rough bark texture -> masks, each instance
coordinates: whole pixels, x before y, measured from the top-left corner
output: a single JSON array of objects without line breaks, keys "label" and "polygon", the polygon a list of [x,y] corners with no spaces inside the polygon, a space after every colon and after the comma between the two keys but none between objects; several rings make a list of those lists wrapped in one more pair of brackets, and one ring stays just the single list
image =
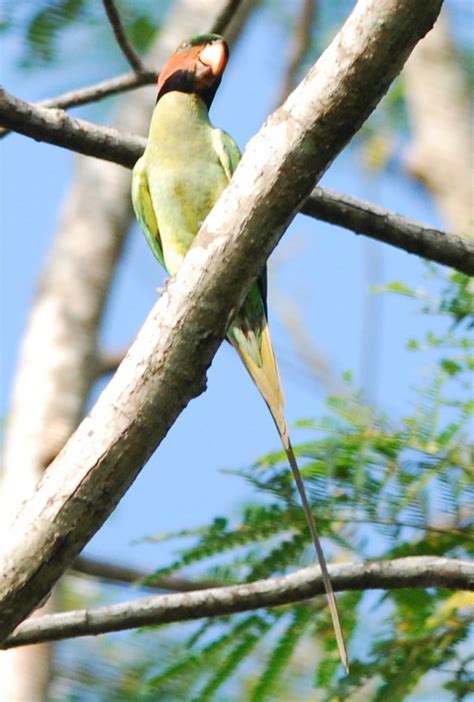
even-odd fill
[{"label": "rough bark texture", "polygon": [[440,1],[361,0],[341,31],[295,91],[250,142],[232,182],[204,224],[185,261],[154,308],[125,359],[89,415],[48,470],[35,493],[11,526],[9,542],[4,548],[0,578],[0,639],[4,639],[45,595],[112,510],[187,403],[204,389],[205,374],[235,309],[239,307],[251,283],[314,184],[376,105],[399,71],[416,42],[430,29],[439,11]]},{"label": "rough bark texture", "polygon": [[[81,157],[77,160],[72,187],[66,197],[61,218],[31,312],[20,354],[5,438],[4,468],[0,496],[0,522],[4,533],[8,522],[24,500],[29,500],[44,469],[57,454],[79,423],[90,388],[97,375],[97,334],[106,298],[125,235],[129,228],[132,217],[130,198],[130,173],[114,164]],[[0,655],[0,699],[4,702],[39,702],[44,699],[48,678],[48,651],[35,647]],[[185,36],[209,28],[226,2],[211,0],[177,0],[148,58],[150,63],[159,67]],[[136,92],[133,99],[124,99],[114,120],[118,128],[146,135],[155,89],[148,88]],[[80,122],[58,111],[57,127],[62,134],[66,133],[65,124],[71,122],[75,130]],[[131,137],[140,144],[139,151],[143,149],[144,138]],[[55,112],[45,110],[47,116],[54,119]],[[46,605],[47,611],[52,609],[51,599]]]},{"label": "rough bark texture", "polygon": [[[20,646],[32,642],[57,640],[80,636],[93,635],[145,626],[217,616],[300,601],[325,592],[320,567],[310,567],[286,576],[243,584],[170,595],[156,595],[120,604],[62,613],[31,620],[20,625],[14,634],[5,641],[4,647]],[[426,556],[419,556],[364,564],[352,563],[329,566],[334,591],[439,587],[455,589],[474,589],[474,565],[466,561]]]},{"label": "rough bark texture", "polygon": [[468,90],[468,82],[451,39],[446,15],[442,14],[433,29],[414,51],[405,68],[406,95],[412,130],[412,144],[407,158],[409,170],[429,188],[448,226],[459,234],[474,238],[474,186],[472,113]]},{"label": "rough bark texture", "polygon": [[[71,117],[61,109],[48,108],[21,101],[0,87],[0,121],[3,126],[41,141],[64,147],[82,154],[112,161],[131,168],[143,149],[143,139],[135,135],[122,133],[115,128],[107,127],[99,127],[87,121]],[[128,101],[133,112],[139,103],[142,107],[141,115],[148,114],[151,101],[150,96],[145,103],[139,97],[142,93],[138,91],[133,100]],[[145,129],[139,130],[138,126],[145,127],[144,119],[142,124],[136,124],[136,131],[145,133]],[[126,117],[123,129],[127,129],[129,121]],[[128,155],[131,148],[132,156]]]}]

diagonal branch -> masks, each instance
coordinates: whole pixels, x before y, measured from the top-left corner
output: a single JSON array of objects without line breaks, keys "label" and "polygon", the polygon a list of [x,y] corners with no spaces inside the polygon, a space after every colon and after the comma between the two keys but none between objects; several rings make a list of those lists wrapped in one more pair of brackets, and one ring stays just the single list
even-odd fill
[{"label": "diagonal branch", "polygon": [[[324,589],[320,568],[314,565],[288,575],[241,585],[227,586],[171,595],[156,595],[114,605],[50,615],[26,621],[2,644],[1,648],[9,648],[35,643],[89,635],[94,635],[146,626],[200,619],[206,617],[214,617],[266,607],[292,604],[323,593]],[[474,565],[466,561],[426,556],[419,556],[362,564],[349,563],[328,566],[334,591],[439,587],[453,589],[474,589]]]},{"label": "diagonal branch", "polygon": [[326,189],[316,187],[300,209],[302,213],[365,235],[435,262],[452,267],[469,275],[474,275],[474,241],[454,234],[428,227],[398,214],[354,198]]},{"label": "diagonal branch", "polygon": [[46,472],[35,493],[10,527],[8,543],[2,545],[0,583],[0,640],[4,640],[20,621],[37,605],[103,523],[190,400],[204,391],[206,372],[232,318],[263,265],[317,180],[375,107],[403,65],[415,43],[430,29],[439,11],[442,0],[425,0],[424,4],[398,0],[360,0],[349,19],[308,75],[250,142],[232,180],[206,221],[175,277],[170,280],[119,369],[90,412]]},{"label": "diagonal branch", "polygon": [[106,97],[138,88],[147,85],[152,84],[156,82],[159,74],[154,71],[149,71],[138,74],[131,72],[120,75],[113,78],[104,80],[90,86],[69,91],[52,98],[46,98],[36,103],[37,106],[41,107],[65,109],[79,106],[100,100]]},{"label": "diagonal branch", "polygon": [[119,47],[132,68],[138,74],[148,72],[143,63],[141,58],[129,41],[124,28],[117,8],[114,0],[103,0],[103,5],[114,34],[116,40]]}]

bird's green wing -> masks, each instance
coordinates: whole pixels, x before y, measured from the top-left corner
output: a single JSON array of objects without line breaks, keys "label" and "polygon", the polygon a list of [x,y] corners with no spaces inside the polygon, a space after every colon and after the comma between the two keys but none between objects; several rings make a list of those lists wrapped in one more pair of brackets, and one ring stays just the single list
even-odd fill
[{"label": "bird's green wing", "polygon": [[[246,364],[245,359],[249,357],[258,368],[263,364],[262,353],[262,331],[266,324],[266,266],[261,275],[251,287],[242,307],[235,317],[228,331],[228,338],[238,351]],[[213,129],[213,145],[229,181],[237,166],[241,156],[237,144],[227,133],[219,129]]]},{"label": "bird's green wing", "polygon": [[[231,136],[222,130],[218,129],[213,129],[213,143],[227,177],[230,180],[241,158],[241,154],[238,146]],[[265,310],[265,315],[267,312],[267,273],[265,267],[262,274],[257,281]]]},{"label": "bird's green wing", "polygon": [[134,211],[147,240],[154,254],[162,266],[166,269],[160,236],[149,188],[148,179],[144,160],[142,156],[137,162],[133,170],[132,183],[132,200]]},{"label": "bird's green wing", "polygon": [[239,148],[234,140],[227,133],[220,129],[213,129],[212,138],[213,146],[218,156],[227,178],[230,181],[233,174],[240,160],[241,156]]}]

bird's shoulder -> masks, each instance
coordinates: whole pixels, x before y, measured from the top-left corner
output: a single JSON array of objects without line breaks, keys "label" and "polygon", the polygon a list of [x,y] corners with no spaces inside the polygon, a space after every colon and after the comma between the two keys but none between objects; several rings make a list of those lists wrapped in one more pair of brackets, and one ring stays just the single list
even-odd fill
[{"label": "bird's shoulder", "polygon": [[223,130],[215,127],[212,131],[212,143],[228,179],[230,180],[240,160],[241,156],[239,148],[233,138]]}]

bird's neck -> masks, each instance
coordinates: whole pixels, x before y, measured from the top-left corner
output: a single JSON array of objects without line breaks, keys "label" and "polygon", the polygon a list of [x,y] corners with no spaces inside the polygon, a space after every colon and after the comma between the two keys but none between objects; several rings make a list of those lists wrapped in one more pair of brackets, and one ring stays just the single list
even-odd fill
[{"label": "bird's neck", "polygon": [[195,130],[210,126],[207,106],[197,94],[192,94],[173,91],[163,95],[155,106],[151,122],[149,138],[153,140],[166,138],[167,142],[172,137],[173,141],[180,142],[184,139],[188,141]]}]

